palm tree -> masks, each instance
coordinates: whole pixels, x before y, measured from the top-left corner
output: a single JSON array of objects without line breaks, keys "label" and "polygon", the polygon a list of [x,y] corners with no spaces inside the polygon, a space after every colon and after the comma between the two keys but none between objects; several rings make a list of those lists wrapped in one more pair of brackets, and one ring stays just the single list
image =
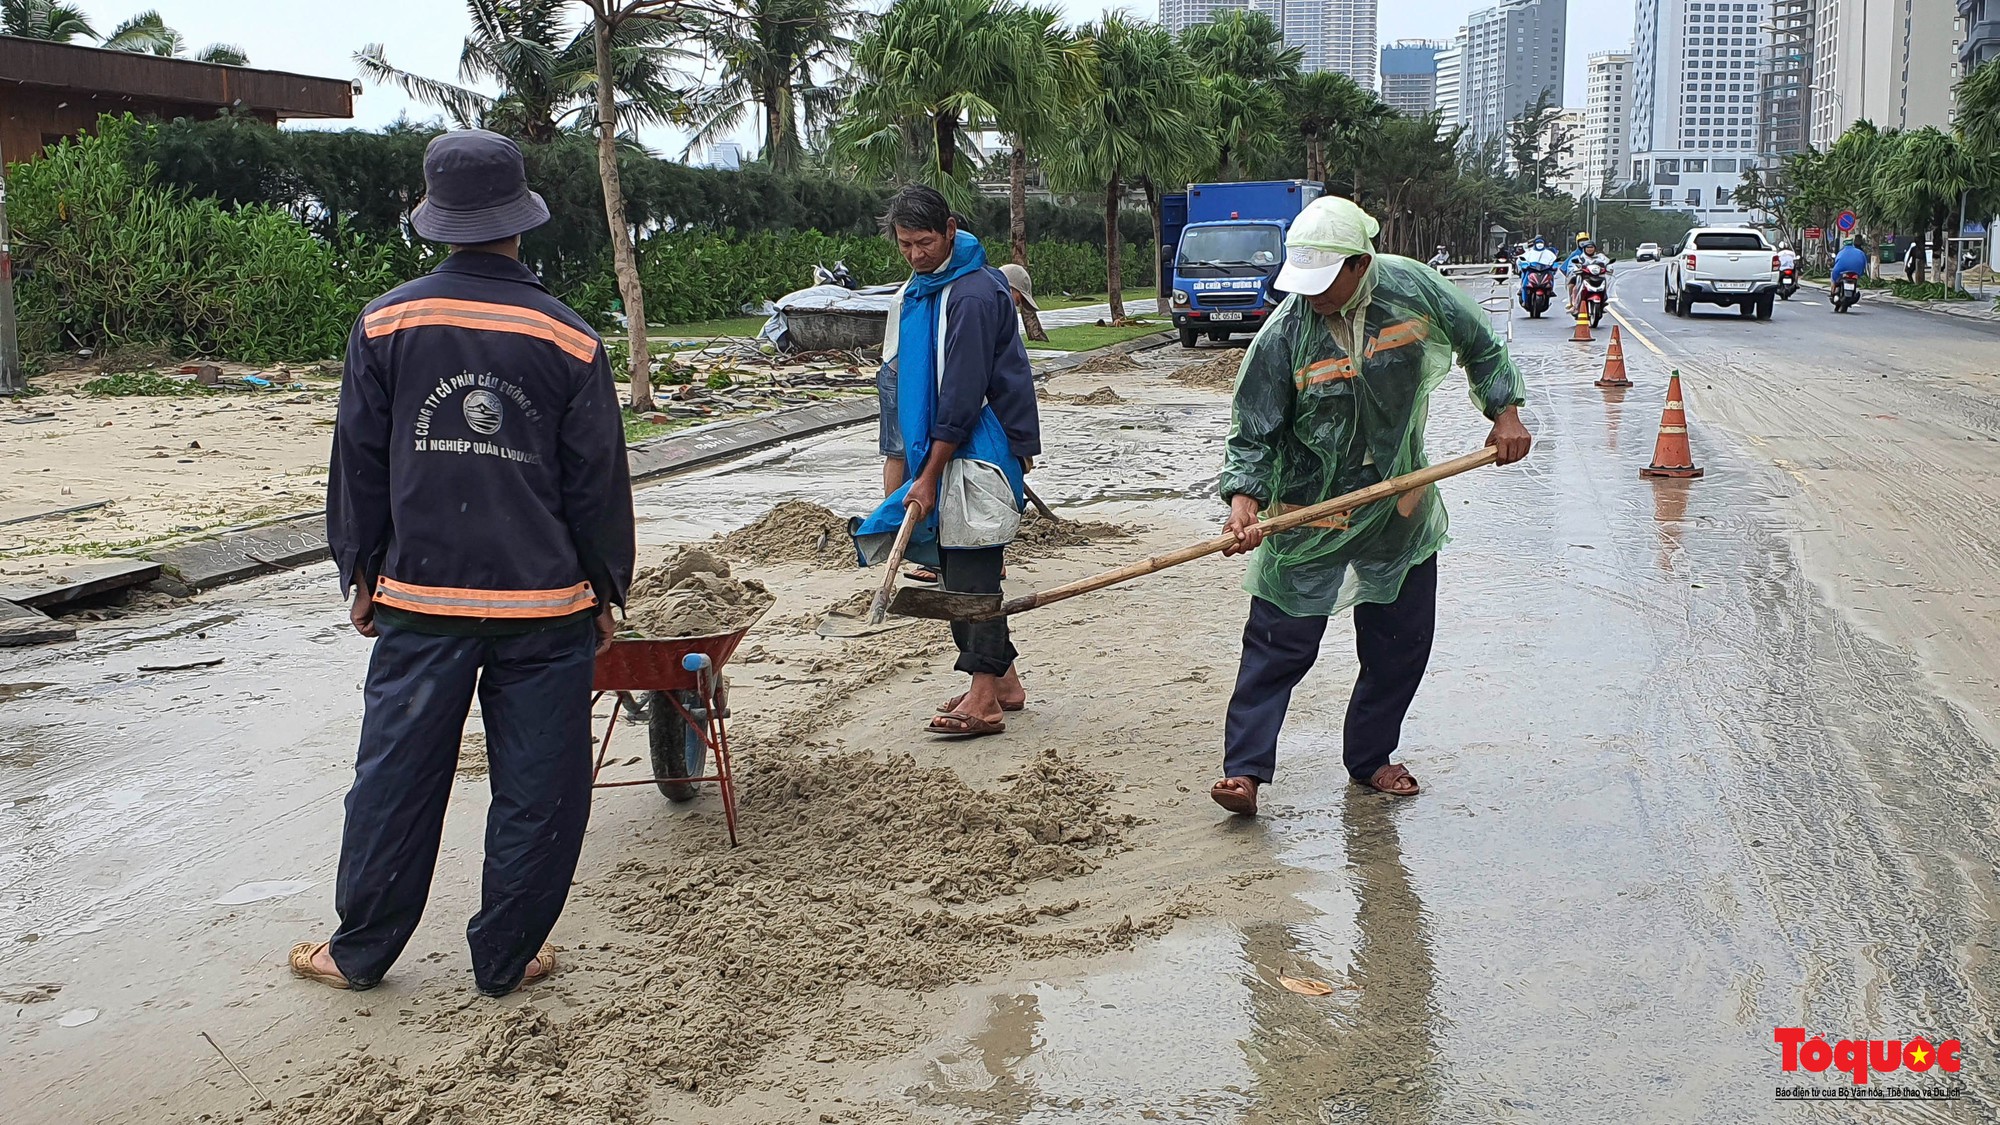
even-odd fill
[{"label": "palm tree", "polygon": [[1880,277],[1880,240],[1874,236],[1879,228],[1894,221],[1893,207],[1878,190],[1882,183],[1875,173],[1901,143],[1901,134],[1894,130],[1884,134],[1865,118],[1849,127],[1830,147],[1820,168],[1829,183],[1846,197],[1844,205],[1856,211],[1858,222],[1856,233],[1860,243],[1868,248],[1871,277]]},{"label": "palm tree", "polygon": [[1349,151],[1358,150],[1358,139],[1374,130],[1391,111],[1371,93],[1340,72],[1324,71],[1304,75],[1285,86],[1287,108],[1305,147],[1305,178],[1328,183],[1330,168],[1326,156],[1329,143]]},{"label": "palm tree", "polygon": [[[380,84],[393,85],[418,102],[443,111],[460,127],[485,127],[535,143],[550,143],[565,129],[589,126],[595,116],[597,63],[591,28],[574,29],[566,15],[567,0],[466,0],[473,27],[462,46],[457,84],[414,74],[389,64],[379,43],[366,46],[354,56],[363,76]],[[685,115],[686,101],[674,74],[680,28],[661,20],[633,20],[620,23],[612,38],[612,71],[619,115],[641,124],[668,124]],[[469,87],[481,81],[498,87],[502,93],[492,97]]]},{"label": "palm tree", "polygon": [[1279,138],[1270,125],[1283,117],[1283,98],[1272,84],[1247,81],[1233,74],[1219,74],[1204,80],[1214,108],[1211,129],[1215,137],[1217,153],[1217,180],[1229,181],[1246,168],[1261,166],[1277,154]]},{"label": "palm tree", "polygon": [[96,40],[98,36],[79,7],[56,0],[0,0],[0,34],[45,42],[69,43],[77,39]]},{"label": "palm tree", "polygon": [[804,137],[829,126],[840,101],[835,87],[821,82],[822,77],[842,66],[854,44],[849,35],[859,19],[855,0],[750,0],[742,14],[706,14],[697,21],[697,38],[720,65],[718,76],[695,94],[688,154],[739,127],[754,107],[763,117],[764,154],[773,171],[782,174],[795,171],[805,151]]},{"label": "palm tree", "polygon": [[171,57],[185,52],[185,40],[176,31],[166,25],[157,10],[148,10],[126,19],[100,42],[99,46],[106,49]]},{"label": "palm tree", "polygon": [[[1875,193],[1892,209],[1900,221],[1919,231],[1928,230],[1946,281],[1951,277],[1955,254],[1948,253],[1943,237],[1947,215],[1959,205],[1962,195],[1974,186],[1974,162],[1956,136],[1931,126],[1903,134],[1899,143],[1877,169]],[[1918,281],[1924,281],[1922,256],[1917,259]]]},{"label": "palm tree", "polygon": [[855,88],[841,122],[834,128],[834,146],[858,164],[863,174],[877,179],[899,172],[911,154],[921,154],[920,176],[958,203],[968,202],[972,194],[961,179],[960,151],[969,144],[968,132],[993,124],[1011,99],[1024,96],[1028,87],[1041,80],[1048,46],[1025,32],[1031,24],[1009,0],[901,0],[854,47]]},{"label": "palm tree", "polygon": [[[1096,91],[1083,101],[1064,129],[1065,146],[1047,162],[1058,181],[1077,189],[1103,193],[1108,295],[1113,320],[1124,319],[1122,257],[1117,218],[1127,182],[1171,183],[1184,180],[1214,160],[1213,139],[1202,125],[1211,103],[1192,60],[1171,34],[1157,25],[1133,22],[1114,11],[1084,31],[1095,43],[1100,75]],[[1154,208],[1156,239],[1159,229],[1156,195],[1147,192]]]},{"label": "palm tree", "polygon": [[1210,76],[1232,75],[1248,83],[1270,83],[1288,81],[1299,76],[1303,53],[1301,48],[1286,47],[1282,32],[1266,13],[1255,11],[1239,10],[1220,13],[1210,22],[1192,25],[1181,32],[1181,43],[1200,70]]},{"label": "palm tree", "polygon": [[216,43],[208,46],[194,56],[196,61],[217,65],[227,65],[245,67],[250,65],[249,55],[239,46],[230,44]]}]

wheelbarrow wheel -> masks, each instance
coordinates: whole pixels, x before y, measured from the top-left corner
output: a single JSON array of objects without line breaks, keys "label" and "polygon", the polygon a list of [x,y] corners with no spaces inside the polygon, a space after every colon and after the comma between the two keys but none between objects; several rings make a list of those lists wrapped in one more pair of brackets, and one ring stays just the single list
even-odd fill
[{"label": "wheelbarrow wheel", "polygon": [[672,780],[699,774],[699,763],[705,759],[705,750],[698,737],[690,729],[683,713],[664,692],[651,692],[648,698],[648,726],[650,755],[655,778],[663,795],[670,801],[684,803],[695,799],[697,792],[693,784]]}]

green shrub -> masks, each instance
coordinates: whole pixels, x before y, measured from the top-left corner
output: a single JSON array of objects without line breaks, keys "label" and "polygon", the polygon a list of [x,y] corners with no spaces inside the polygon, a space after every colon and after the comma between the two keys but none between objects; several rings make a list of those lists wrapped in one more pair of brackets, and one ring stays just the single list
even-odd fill
[{"label": "green shrub", "polygon": [[112,374],[88,381],[80,388],[87,395],[110,397],[138,396],[151,397],[196,397],[215,393],[213,389],[188,379],[178,379],[154,372]]},{"label": "green shrub", "polygon": [[152,182],[146,168],[131,166],[129,148],[145,128],[129,117],[102,119],[99,135],[65,140],[37,163],[12,168],[8,206],[23,275],[18,287],[22,344],[26,350],[165,348],[177,354],[213,355],[257,363],[338,356],[361,305],[400,279],[389,254],[355,236],[338,222],[322,240],[289,213],[260,204],[231,209],[213,199],[195,199]]},{"label": "green shrub", "polygon": [[1912,300],[1937,301],[1967,301],[1972,299],[1969,295],[1941,282],[1913,283],[1901,280],[1892,280],[1888,286],[1896,297]]}]

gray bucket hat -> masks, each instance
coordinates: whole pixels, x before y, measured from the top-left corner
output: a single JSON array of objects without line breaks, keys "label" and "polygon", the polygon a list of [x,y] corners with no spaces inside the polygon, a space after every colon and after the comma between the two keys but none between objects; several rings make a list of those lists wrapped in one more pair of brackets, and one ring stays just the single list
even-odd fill
[{"label": "gray bucket hat", "polygon": [[437,137],[428,144],[423,164],[427,195],[412,212],[411,223],[418,234],[429,241],[465,245],[500,241],[547,223],[550,213],[542,197],[527,187],[524,159],[519,147],[507,137],[485,130],[453,130]]}]

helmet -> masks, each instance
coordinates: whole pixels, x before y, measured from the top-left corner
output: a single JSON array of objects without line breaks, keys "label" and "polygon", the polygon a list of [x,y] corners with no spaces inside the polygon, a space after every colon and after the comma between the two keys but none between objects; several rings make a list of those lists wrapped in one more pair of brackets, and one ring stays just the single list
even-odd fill
[{"label": "helmet", "polygon": [[1781,240],[1779,244],[1779,249],[1791,249],[1790,244],[1788,240]]},{"label": "helmet", "polygon": [[1542,248],[1545,244],[1545,240],[1542,236],[1538,235],[1533,240],[1533,245],[1537,248]]},{"label": "helmet", "polygon": [[1590,234],[1586,231],[1579,231],[1576,237],[1576,241],[1580,244],[1587,244],[1590,240]]},{"label": "helmet", "polygon": [[1590,239],[1586,238],[1583,243],[1583,248],[1593,250],[1597,248],[1597,245],[1594,239]]}]

